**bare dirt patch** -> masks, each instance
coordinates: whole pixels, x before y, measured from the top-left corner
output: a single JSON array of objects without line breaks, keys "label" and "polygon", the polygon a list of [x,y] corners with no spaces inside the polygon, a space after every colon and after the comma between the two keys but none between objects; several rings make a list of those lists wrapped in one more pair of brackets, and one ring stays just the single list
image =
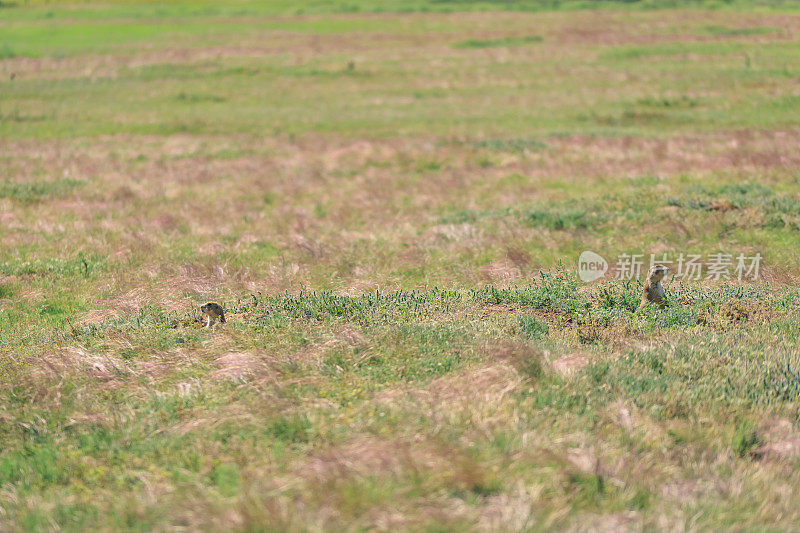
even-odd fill
[{"label": "bare dirt patch", "polygon": [[760,131],[740,131],[697,134],[677,134],[665,139],[634,137],[588,138],[584,136],[576,136],[548,139],[548,144],[556,147],[553,155],[544,159],[547,174],[572,174],[578,176],[622,175],[631,177],[647,175],[664,176],[686,173],[700,174],[726,170],[761,170],[796,167],[800,162],[800,155],[789,147],[800,141],[800,130]]}]

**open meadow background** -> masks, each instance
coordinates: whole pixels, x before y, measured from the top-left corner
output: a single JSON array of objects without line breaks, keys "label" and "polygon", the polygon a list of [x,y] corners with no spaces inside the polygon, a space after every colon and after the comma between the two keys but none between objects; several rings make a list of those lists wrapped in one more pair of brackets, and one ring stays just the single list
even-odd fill
[{"label": "open meadow background", "polygon": [[[800,149],[800,3],[793,1],[375,1],[93,2],[0,1],[0,530],[45,530],[485,530],[796,529],[800,521]],[[575,263],[582,250],[594,250],[613,262],[620,253],[763,255],[757,281],[669,281],[669,309],[636,311],[641,283],[609,280],[586,285],[575,279]],[[197,307],[210,299],[226,305],[229,323],[205,330]]]}]

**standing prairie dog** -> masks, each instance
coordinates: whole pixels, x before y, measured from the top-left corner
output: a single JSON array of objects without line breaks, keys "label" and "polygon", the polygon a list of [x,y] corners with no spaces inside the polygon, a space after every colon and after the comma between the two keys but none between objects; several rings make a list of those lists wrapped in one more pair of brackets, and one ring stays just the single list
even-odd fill
[{"label": "standing prairie dog", "polygon": [[207,315],[207,322],[205,327],[207,328],[211,326],[215,323],[217,317],[219,317],[221,323],[225,323],[226,321],[223,308],[218,304],[213,302],[209,302],[200,307],[200,309],[203,313]]},{"label": "standing prairie dog", "polygon": [[661,283],[662,280],[670,269],[662,265],[653,265],[650,269],[644,285],[641,303],[637,310],[641,310],[650,302],[656,303],[663,310],[667,305],[665,291]]}]

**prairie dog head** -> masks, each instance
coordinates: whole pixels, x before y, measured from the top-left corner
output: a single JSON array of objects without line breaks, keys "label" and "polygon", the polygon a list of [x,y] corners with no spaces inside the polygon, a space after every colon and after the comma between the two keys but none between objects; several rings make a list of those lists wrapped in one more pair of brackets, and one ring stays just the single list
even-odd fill
[{"label": "prairie dog head", "polygon": [[223,310],[221,306],[213,302],[209,302],[200,307],[201,311],[206,314],[210,316],[219,316],[223,314]]},{"label": "prairie dog head", "polygon": [[658,264],[651,267],[648,273],[648,278],[651,282],[656,283],[660,282],[663,278],[668,272],[669,268]]}]

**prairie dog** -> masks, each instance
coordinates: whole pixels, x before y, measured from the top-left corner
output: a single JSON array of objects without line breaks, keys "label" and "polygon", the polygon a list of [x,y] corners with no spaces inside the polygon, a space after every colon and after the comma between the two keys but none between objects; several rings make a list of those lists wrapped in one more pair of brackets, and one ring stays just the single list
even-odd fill
[{"label": "prairie dog", "polygon": [[667,305],[665,291],[661,283],[662,280],[670,269],[662,265],[653,265],[650,269],[644,285],[641,303],[637,310],[641,310],[650,302],[656,303],[663,310]]},{"label": "prairie dog", "polygon": [[221,323],[225,323],[226,321],[223,308],[218,304],[213,302],[209,302],[200,307],[200,309],[203,313],[207,315],[207,322],[205,327],[207,328],[211,326],[215,323],[217,317],[219,317]]}]

